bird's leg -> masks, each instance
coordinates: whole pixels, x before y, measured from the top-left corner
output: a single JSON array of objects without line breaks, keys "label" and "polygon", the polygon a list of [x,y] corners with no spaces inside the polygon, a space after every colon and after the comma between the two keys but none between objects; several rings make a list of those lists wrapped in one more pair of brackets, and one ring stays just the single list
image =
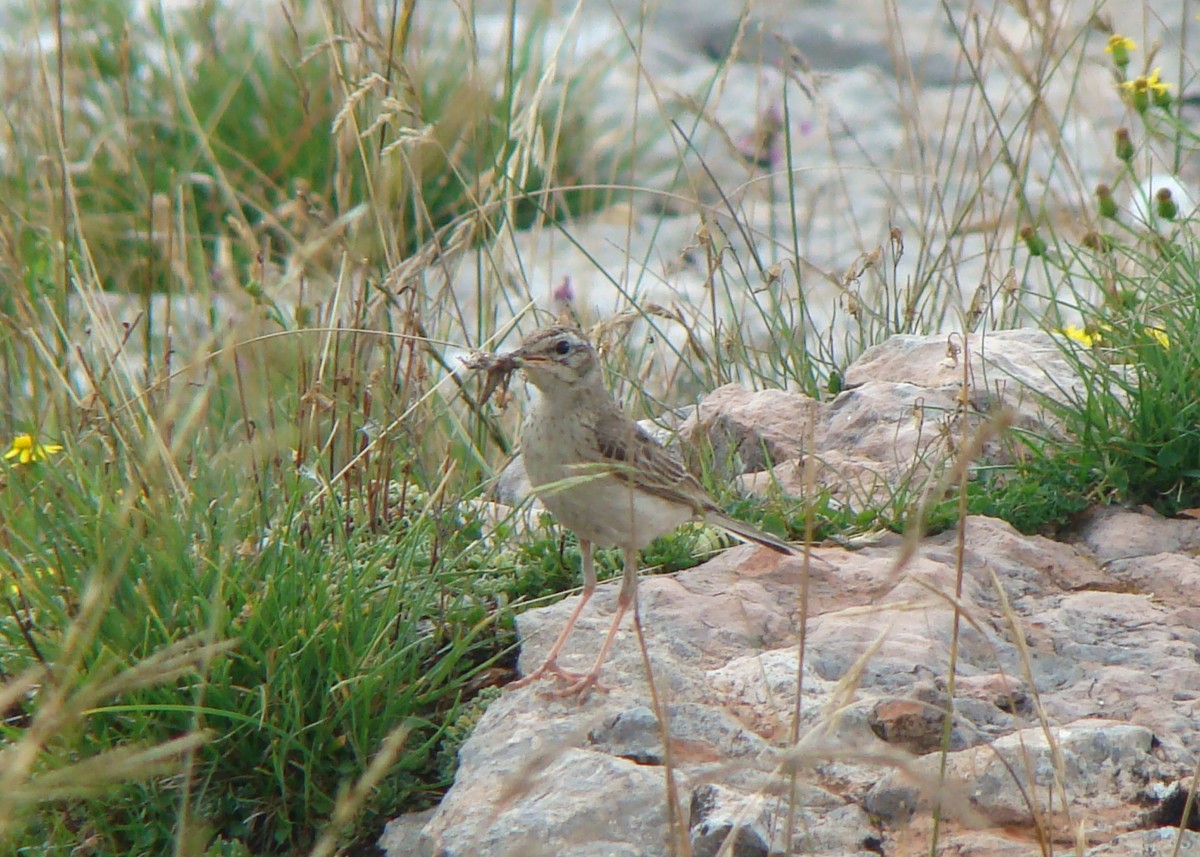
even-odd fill
[{"label": "bird's leg", "polygon": [[616,636],[621,620],[631,606],[636,609],[637,595],[637,565],[638,553],[636,549],[625,549],[624,554],[625,559],[624,572],[616,612],[602,647],[592,668],[588,673],[567,687],[556,692],[556,696],[566,696],[577,695],[580,702],[584,702],[593,688],[606,689],[598,681],[601,670]]},{"label": "bird's leg", "polygon": [[557,658],[583,610],[593,594],[596,587],[597,581],[591,541],[580,539],[579,544],[582,557],[582,565],[584,585],[582,595],[552,647],[545,661],[536,670],[516,681],[512,682],[507,686],[514,688],[522,687],[550,674],[567,681],[577,682],[583,678],[583,674],[564,669],[557,664]]}]

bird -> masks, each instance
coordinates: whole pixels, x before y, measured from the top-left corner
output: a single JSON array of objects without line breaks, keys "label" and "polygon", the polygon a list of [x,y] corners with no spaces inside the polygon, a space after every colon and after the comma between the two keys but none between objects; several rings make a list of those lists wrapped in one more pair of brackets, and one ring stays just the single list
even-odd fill
[{"label": "bird", "polygon": [[[521,431],[521,452],[533,492],[562,526],[575,532],[582,557],[583,592],[542,665],[509,686],[520,687],[551,675],[568,683],[555,696],[577,696],[581,703],[599,685],[599,676],[625,613],[636,606],[639,551],[658,537],[693,519],[720,527],[743,540],[759,544],[782,554],[796,554],[790,544],[726,514],[682,463],[677,454],[632,420],[612,397],[604,383],[602,362],[595,348],[578,328],[556,323],[533,331],[516,350],[499,358],[503,365],[518,370],[540,394],[526,412]],[[618,547],[624,552],[624,568],[616,611],[601,648],[589,672],[581,674],[562,668],[556,660],[598,584],[592,550],[596,547]]]}]

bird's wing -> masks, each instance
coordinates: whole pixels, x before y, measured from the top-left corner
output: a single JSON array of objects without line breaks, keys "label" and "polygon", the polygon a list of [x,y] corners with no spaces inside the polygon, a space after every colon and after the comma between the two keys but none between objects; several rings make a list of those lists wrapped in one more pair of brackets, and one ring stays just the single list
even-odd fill
[{"label": "bird's wing", "polygon": [[636,485],[641,490],[691,508],[696,516],[725,529],[744,539],[758,543],[784,554],[793,554],[794,550],[785,542],[751,525],[730,517],[716,505],[699,482],[684,466],[675,451],[665,447],[615,406],[613,410],[605,413],[589,426],[594,438],[594,459],[585,463],[601,466],[615,477]]},{"label": "bird's wing", "polygon": [[640,489],[665,499],[692,507],[697,514],[705,514],[712,504],[702,486],[683,465],[678,455],[658,442],[654,437],[614,406],[613,410],[603,414],[590,426],[595,440],[594,449],[598,455],[596,463],[610,465],[612,474],[628,482],[635,482]]}]

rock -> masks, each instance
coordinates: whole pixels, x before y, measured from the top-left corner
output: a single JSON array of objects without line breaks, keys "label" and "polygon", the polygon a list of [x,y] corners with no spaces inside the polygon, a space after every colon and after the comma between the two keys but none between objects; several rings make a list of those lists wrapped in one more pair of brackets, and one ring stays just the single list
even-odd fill
[{"label": "rock", "polygon": [[1200,575],[1200,562],[1196,557],[1181,553],[1159,553],[1148,556],[1113,560],[1104,568],[1120,586],[1136,592],[1145,592],[1159,602],[1182,608],[1200,609],[1200,593],[1195,584]]},{"label": "rock", "polygon": [[684,445],[702,442],[710,447],[719,472],[741,473],[766,469],[774,463],[802,457],[805,439],[820,405],[808,397],[778,390],[748,391],[735,383],[718,388],[704,398],[695,412],[679,430]]},{"label": "rock", "polygon": [[[1109,721],[1077,721],[1065,727],[1025,729],[980,746],[949,754],[946,767],[948,785],[939,797],[946,801],[949,795],[964,797],[986,822],[1002,827],[1031,827],[1061,811],[1064,803],[1074,812],[1087,811],[1094,830],[1102,815],[1108,828],[1131,824],[1139,814],[1133,809],[1143,797],[1147,784],[1163,777],[1167,768],[1150,753],[1155,738],[1151,732],[1141,727]],[[941,759],[937,754],[931,754],[906,770],[889,774],[866,796],[866,808],[892,822],[907,822],[914,810],[928,810],[940,795],[922,793],[914,805],[913,773],[923,775],[923,782],[937,785]],[[972,821],[969,813],[960,821]],[[957,810],[949,808],[951,818]]]},{"label": "rock", "polygon": [[923,387],[909,383],[869,382],[840,394],[825,407],[823,430],[818,437],[814,456],[820,464],[820,484],[829,488],[855,508],[861,508],[874,503],[901,484],[917,488],[938,472],[952,457],[948,436],[938,426],[951,424],[956,405],[957,388]]},{"label": "rock", "polygon": [[[803,562],[752,547],[737,547],[694,569],[642,581],[640,616],[656,690],[652,695],[636,634],[627,625],[619,633],[602,678],[609,688],[583,704],[542,696],[538,684],[507,693],[491,705],[461,752],[458,778],[421,835],[426,853],[439,855],[668,854],[687,837],[695,853],[716,853],[729,836],[735,854],[788,853],[785,831],[793,824],[792,854],[928,854],[932,798],[944,801],[943,843],[953,852],[1003,857],[1039,855],[1035,817],[1056,843],[1073,843],[1083,821],[1085,853],[1098,857],[1155,854],[1181,816],[1183,794],[1200,746],[1200,639],[1192,607],[1165,603],[1136,587],[1159,577],[1135,574],[1117,583],[1092,557],[1098,534],[1066,544],[1020,534],[999,520],[968,518],[960,576],[953,532],[927,538],[904,569],[895,568],[899,545],[812,549],[802,683],[798,682]],[[598,648],[614,606],[615,584],[602,584],[562,655],[567,668],[586,667]],[[576,599],[519,615],[524,670],[541,659]],[[947,672],[952,647],[957,655],[946,787],[938,787],[942,718],[949,695]],[[1194,571],[1186,554],[1149,554],[1183,588]],[[1131,532],[1139,516],[1152,528],[1164,524],[1153,514],[1128,511]],[[954,593],[961,577],[961,622],[954,640]]]},{"label": "rock", "polygon": [[868,715],[868,725],[878,738],[888,743],[902,747],[917,755],[933,751],[941,745],[949,698],[944,687],[938,688],[931,682],[923,682],[915,685],[908,698],[896,698],[882,699],[875,703]]},{"label": "rock", "polygon": [[1147,790],[1153,797],[1152,807],[1141,814],[1137,820],[1136,826],[1140,828],[1156,828],[1161,827],[1184,828],[1195,831],[1200,829],[1200,795],[1195,794],[1195,780],[1189,777],[1176,782],[1166,783],[1151,783]]},{"label": "rock", "polygon": [[[716,853],[728,837],[736,854],[929,854],[929,797],[942,796],[948,808],[942,851],[979,857],[1024,857],[1085,848],[1090,857],[1200,853],[1195,835],[1176,830],[1179,787],[1200,753],[1200,616],[1196,526],[1132,509],[1088,515],[1066,543],[1022,535],[998,520],[970,518],[960,564],[954,532],[926,539],[903,567],[895,540],[857,550],[817,547],[807,581],[803,562],[742,546],[686,572],[642,581],[640,616],[646,655],[626,622],[602,677],[610,689],[579,706],[523,687],[494,702],[461,752],[458,778],[422,834],[426,848],[439,855],[631,854]],[[876,313],[902,315],[894,286],[919,281],[941,290],[978,283],[986,312],[1015,299],[1033,311],[1055,289],[1035,271],[1005,280],[1016,227],[1001,212],[998,229],[959,229],[986,214],[967,203],[918,235],[933,254],[883,249],[880,267],[851,277],[810,275],[851,268],[898,224],[901,243],[925,217],[927,163],[908,154],[941,151],[944,128],[993,127],[974,105],[1021,103],[1026,78],[999,62],[981,70],[981,99],[964,99],[947,74],[962,57],[942,11],[906,0],[895,11],[779,2],[758,3],[743,23],[741,2],[658,2],[631,65],[612,50],[644,3],[620,0],[581,11],[558,70],[598,69],[599,148],[636,124],[644,149],[636,180],[651,191],[607,212],[548,227],[510,234],[438,267],[468,314],[480,289],[548,307],[564,275],[572,277],[574,308],[590,323],[649,300],[681,309],[629,333],[649,343],[645,365],[676,381],[664,356],[693,342],[712,353],[735,318],[744,341],[780,341],[779,317],[759,308],[803,292],[809,327],[838,343],[879,333],[845,310],[850,296]],[[860,506],[938,477],[960,437],[1008,406],[1018,426],[1055,427],[1041,396],[1060,401],[1082,384],[1052,336],[1032,330],[970,335],[967,355],[949,353],[945,335],[893,337],[861,355],[845,372],[843,393],[826,403],[779,391],[747,392],[748,372],[706,398],[685,433],[755,489],[804,493],[805,466],[844,504]],[[1111,131],[1126,120],[1098,40],[1084,39],[1080,73],[1046,81],[1038,99],[1056,117],[1052,146],[1033,138],[1027,193],[1063,200],[1111,175]],[[561,658],[565,667],[586,668],[600,645],[615,604],[615,585],[604,584],[583,615]],[[1012,177],[963,156],[964,173],[936,178],[944,200],[1005,199]],[[519,615],[523,670],[540,661],[577,599]],[[1044,49],[1017,3],[997,10],[986,33],[1019,63]],[[787,95],[791,152],[765,152],[766,167],[750,163],[738,147]],[[797,206],[782,180],[790,168],[806,216],[800,252],[747,239],[791,222]],[[892,37],[929,49],[911,68],[878,61]],[[938,793],[943,703],[951,702],[950,786]],[[697,241],[698,211],[727,268],[714,274]],[[668,126],[661,102],[644,96],[645,78],[669,98],[669,115],[704,118]],[[1110,12],[1118,31],[1134,32],[1138,9],[1114,4]],[[748,260],[783,263],[781,279],[765,285]],[[1087,34],[1091,9],[1064,10],[1064,25]],[[1067,100],[1081,98],[1092,112],[1080,123]],[[984,456],[1004,462],[1004,446],[989,444]],[[1164,68],[1183,53],[1167,39]],[[953,272],[942,278],[934,269],[953,254]],[[928,126],[910,121],[918,97]],[[1074,205],[1049,215],[1077,221]],[[1066,147],[1071,170],[1052,162]],[[754,63],[787,57],[785,69]],[[1050,844],[1039,842],[1034,809]],[[960,397],[964,363],[971,388]]]},{"label": "rock", "polygon": [[956,682],[956,691],[963,697],[981,702],[1005,713],[1020,715],[1026,717],[1034,712],[1027,684],[1023,679],[1001,673],[994,673],[974,676],[962,676]]},{"label": "rock", "polygon": [[[1061,402],[1080,385],[1075,366],[1052,337],[1037,329],[1013,329],[971,335],[967,341],[970,360],[966,375],[975,394],[977,410],[988,410],[989,396],[996,396],[1019,410],[1029,404],[1028,424],[1041,426],[1046,416],[1035,397]],[[910,384],[921,388],[957,388],[963,381],[962,337],[896,335],[862,353],[846,370],[843,384],[851,389],[872,383]]]},{"label": "rock", "polygon": [[797,791],[800,819],[794,826],[793,840],[790,846],[787,841],[787,804],[774,796],[741,793],[715,784],[703,784],[692,791],[690,806],[691,843],[694,856],[728,854],[752,857],[809,851],[819,853],[865,854],[873,851],[877,840],[870,832],[870,824],[861,810],[817,789],[802,786]]},{"label": "rock", "polygon": [[[805,396],[774,390],[754,392],[729,384],[707,396],[680,432],[689,448],[711,448],[719,472],[748,473],[742,484],[750,491],[781,490],[796,497],[805,495],[805,465],[813,464],[815,482],[855,509],[878,504],[901,489],[916,495],[952,461],[964,431],[974,432],[1006,407],[1016,425],[1024,427],[1054,425],[1045,401],[1062,401],[1082,385],[1076,370],[1050,335],[1038,331],[1013,330],[968,337],[971,387],[966,412],[960,406],[964,355],[948,349],[944,336],[894,336],[867,351],[845,371],[846,389],[830,402],[816,402]],[[1009,449],[998,438],[984,445],[982,459],[990,463],[1009,462]]]},{"label": "rock", "polygon": [[1104,507],[1090,511],[1082,518],[1069,538],[1071,542],[1085,549],[1094,560],[1102,566],[1125,563],[1164,553],[1173,554],[1192,554],[1200,552],[1200,520],[1187,518],[1167,519],[1149,509],[1131,510],[1115,507]]},{"label": "rock", "polygon": [[1162,827],[1149,830],[1141,830],[1123,834],[1106,843],[1087,850],[1084,857],[1192,857],[1200,854],[1200,834],[1192,831],[1182,831],[1173,827]]},{"label": "rock", "polygon": [[720,852],[738,857],[769,857],[771,850],[773,821],[767,812],[764,801],[712,784],[706,784],[693,791],[690,804],[691,844],[694,857],[715,857]]},{"label": "rock", "polygon": [[435,810],[428,810],[405,814],[394,819],[387,824],[377,844],[380,849],[389,855],[404,855],[404,857],[432,857],[432,853],[422,842],[422,831],[432,818]]},{"label": "rock", "polygon": [[550,729],[535,704],[541,701],[532,694],[513,694],[494,703],[485,714],[474,735],[493,734],[498,729],[509,738],[500,745],[470,739],[463,748],[460,764],[469,777],[459,777],[458,803],[443,803],[422,834],[422,848],[438,857],[462,855],[539,854],[584,855],[665,853],[668,839],[667,806],[661,798],[663,785],[662,769],[587,748],[586,730],[560,702],[560,716]]}]

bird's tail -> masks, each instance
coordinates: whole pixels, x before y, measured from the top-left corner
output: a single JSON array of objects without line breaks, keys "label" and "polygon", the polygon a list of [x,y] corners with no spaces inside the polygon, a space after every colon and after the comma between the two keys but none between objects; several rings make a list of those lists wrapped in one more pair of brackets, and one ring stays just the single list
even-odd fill
[{"label": "bird's tail", "polygon": [[795,549],[787,543],[776,537],[764,532],[749,524],[731,517],[717,510],[710,509],[705,511],[704,519],[708,523],[719,527],[746,541],[752,542],[762,545],[782,554],[793,555],[797,553]]}]

